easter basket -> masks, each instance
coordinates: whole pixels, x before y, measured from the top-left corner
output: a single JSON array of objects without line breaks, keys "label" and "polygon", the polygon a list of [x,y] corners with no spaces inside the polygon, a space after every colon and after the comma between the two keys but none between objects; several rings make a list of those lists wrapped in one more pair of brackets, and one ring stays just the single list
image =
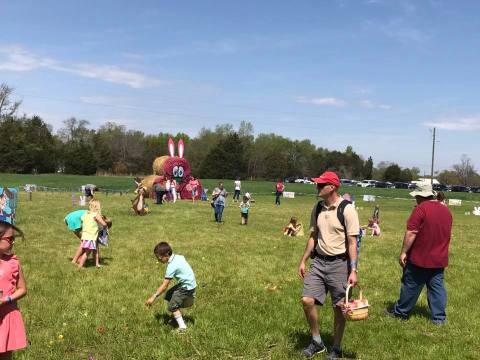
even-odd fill
[{"label": "easter basket", "polygon": [[353,321],[365,320],[368,316],[368,309],[369,305],[367,299],[363,297],[363,292],[359,285],[355,285],[359,288],[359,299],[354,300],[350,299],[349,301],[349,293],[352,288],[353,287],[349,284],[346,289],[345,302],[341,304],[341,308],[343,316],[348,320]]}]

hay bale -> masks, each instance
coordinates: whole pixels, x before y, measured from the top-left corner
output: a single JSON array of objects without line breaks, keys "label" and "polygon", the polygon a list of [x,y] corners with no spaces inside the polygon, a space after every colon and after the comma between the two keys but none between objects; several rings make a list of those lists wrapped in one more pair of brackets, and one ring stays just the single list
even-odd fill
[{"label": "hay bale", "polygon": [[157,175],[151,175],[147,176],[141,180],[141,184],[146,190],[144,196],[146,198],[151,197],[154,192],[153,189],[153,183],[154,181],[157,177]]},{"label": "hay bale", "polygon": [[166,155],[164,156],[158,157],[154,160],[153,165],[153,173],[157,175],[164,175],[163,165],[164,163],[169,157],[170,156]]}]

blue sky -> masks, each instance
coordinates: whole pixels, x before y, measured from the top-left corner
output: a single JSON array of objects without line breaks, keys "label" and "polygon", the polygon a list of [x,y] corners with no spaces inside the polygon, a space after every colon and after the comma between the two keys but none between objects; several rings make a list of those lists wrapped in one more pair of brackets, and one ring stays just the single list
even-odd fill
[{"label": "blue sky", "polygon": [[88,120],[94,129],[109,120],[147,133],[184,132],[194,137],[201,128],[229,122],[236,127],[243,119],[252,122],[256,133],[271,132],[294,139],[309,139],[318,146],[342,150],[350,145],[364,157],[373,156],[374,162],[391,161],[407,167],[416,166],[429,173],[431,157],[431,127],[437,127],[436,170],[446,169],[459,162],[462,154],[468,154],[478,172],[480,168],[480,152],[477,140],[480,134],[480,103],[478,99],[480,79],[480,1],[402,0],[218,1],[22,1],[1,1],[0,46],[0,80],[15,88],[15,97],[23,100],[21,113],[38,114],[57,131],[62,125],[62,121],[72,116]]}]

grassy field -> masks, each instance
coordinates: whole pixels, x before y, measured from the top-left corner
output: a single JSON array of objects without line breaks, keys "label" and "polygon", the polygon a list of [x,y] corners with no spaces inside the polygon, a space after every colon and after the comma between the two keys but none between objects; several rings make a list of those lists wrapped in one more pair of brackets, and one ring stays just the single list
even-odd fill
[{"label": "grassy field", "polygon": [[[69,263],[78,242],[67,230],[62,218],[72,209],[71,193],[34,192],[32,202],[22,191],[17,212],[18,224],[26,233],[26,241],[16,243],[16,251],[24,269],[29,292],[19,303],[25,320],[30,346],[14,355],[16,359],[86,359],[91,353],[97,359],[302,359],[301,350],[309,342],[309,333],[300,302],[302,284],[296,274],[299,259],[303,252],[306,238],[285,238],[280,231],[293,214],[306,224],[315,199],[314,195],[282,200],[281,206],[275,207],[273,195],[258,195],[251,210],[249,226],[241,227],[239,208],[229,200],[221,226],[214,223],[212,210],[208,202],[189,203],[185,201],[159,206],[149,203],[152,212],[146,217],[134,217],[129,208],[132,195],[99,195],[105,213],[113,218],[110,247],[102,249],[103,267],[97,270],[90,261],[86,269],[78,270]],[[372,304],[369,318],[365,321],[347,324],[344,342],[345,356],[359,359],[478,359],[480,352],[480,315],[476,308],[479,268],[477,261],[479,218],[463,214],[472,210],[473,203],[453,208],[454,226],[450,255],[450,265],[446,272],[446,281],[449,298],[447,310],[448,324],[438,328],[429,322],[426,296],[423,292],[414,313],[407,323],[384,317],[382,309],[396,301],[399,292],[401,271],[397,261],[406,220],[414,204],[413,200],[377,198],[381,211],[382,238],[365,238],[362,247],[359,277],[366,296]],[[196,304],[184,313],[189,329],[185,336],[172,333],[165,302],[159,299],[152,308],[145,307],[144,302],[161,283],[166,268],[153,257],[153,246],[161,240],[169,241],[177,253],[185,255],[195,271],[198,284]],[[0,174],[0,185],[14,185],[28,182],[51,186],[55,183],[73,187],[89,182],[112,188],[131,188],[130,178],[115,178],[115,182],[107,182],[109,178],[38,176],[32,178]],[[332,313],[329,301],[320,311],[321,333],[328,347],[331,343]],[[244,188],[258,194],[271,192],[272,183],[244,184]],[[357,201],[361,222],[365,223],[372,212],[374,204]],[[313,195],[313,186],[292,184],[296,188]],[[206,181],[207,187],[213,185],[213,181]]]},{"label": "grassy field", "polygon": [[[0,186],[9,186],[20,187],[26,184],[35,184],[42,186],[49,187],[51,191],[61,190],[78,191],[81,185],[91,183],[95,184],[104,192],[108,189],[109,191],[124,192],[131,191],[134,187],[133,176],[87,176],[55,174],[27,175],[21,174],[6,174],[2,173],[0,176]],[[411,198],[408,194],[411,190],[401,189],[390,189],[353,187],[345,186],[342,191],[349,192],[357,197],[365,194],[369,194],[389,198]],[[267,195],[274,192],[275,182],[259,181],[242,181],[242,188],[257,195]],[[285,191],[291,191],[295,192],[297,196],[310,195],[316,196],[315,186],[310,184],[287,183]],[[480,193],[456,193],[446,193],[449,198],[480,202]],[[207,179],[202,181],[205,188],[212,189],[218,183],[219,179]],[[233,191],[233,180],[224,180],[225,184],[227,190]]]}]

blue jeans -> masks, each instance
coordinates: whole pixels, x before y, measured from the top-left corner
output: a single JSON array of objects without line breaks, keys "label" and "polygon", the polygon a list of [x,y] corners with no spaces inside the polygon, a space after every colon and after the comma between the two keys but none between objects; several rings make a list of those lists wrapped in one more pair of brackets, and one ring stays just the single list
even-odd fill
[{"label": "blue jeans", "polygon": [[216,222],[220,222],[222,221],[222,217],[224,208],[224,205],[222,204],[216,204],[214,205],[215,215],[215,220]]},{"label": "blue jeans", "polygon": [[165,191],[156,191],[156,204],[163,204],[163,196],[165,193]]},{"label": "blue jeans", "polygon": [[277,191],[276,194],[275,204],[278,205],[280,205],[280,197],[282,196],[283,192],[281,192]]},{"label": "blue jeans", "polygon": [[447,294],[444,285],[444,268],[433,269],[420,267],[408,262],[404,269],[401,284],[400,298],[394,305],[393,311],[396,316],[406,319],[409,315],[415,305],[422,290],[425,284],[427,287],[427,293],[428,305],[432,314],[432,322],[439,324],[445,322],[446,318],[445,310],[447,302]]},{"label": "blue jeans", "polygon": [[239,198],[241,191],[239,190],[235,190],[234,193],[233,200],[239,200]]}]

